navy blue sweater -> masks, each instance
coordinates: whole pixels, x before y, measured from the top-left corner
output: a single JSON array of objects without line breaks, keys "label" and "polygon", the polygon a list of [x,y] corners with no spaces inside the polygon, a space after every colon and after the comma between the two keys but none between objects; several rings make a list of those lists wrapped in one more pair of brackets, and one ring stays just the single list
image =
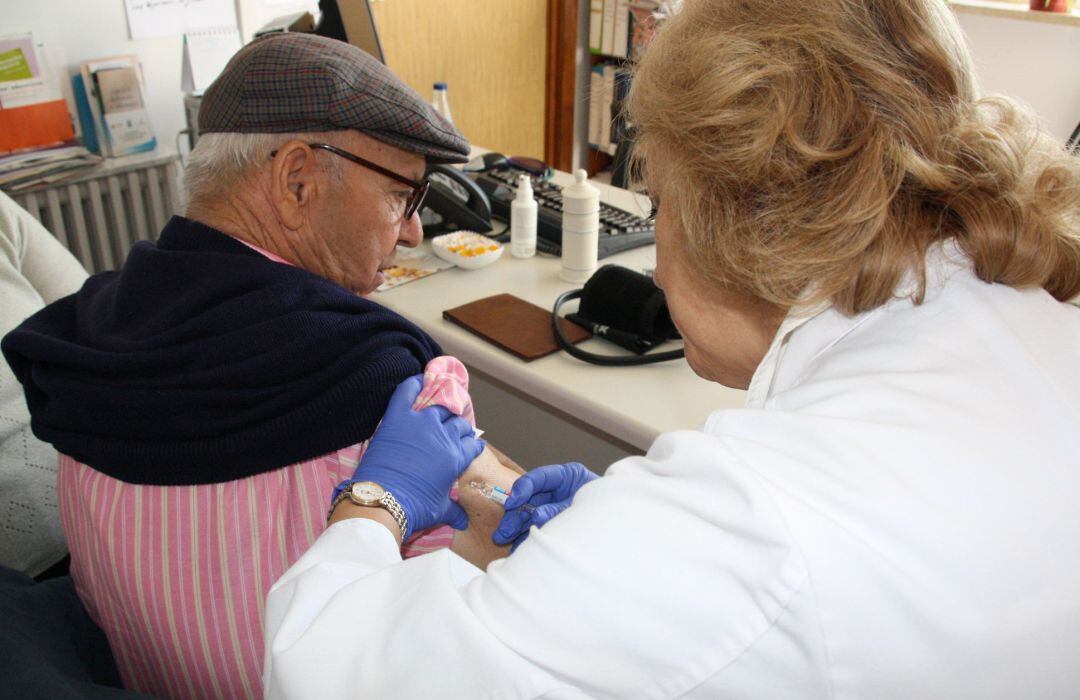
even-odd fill
[{"label": "navy blue sweater", "polygon": [[173,485],[216,483],[249,476],[333,451],[370,438],[396,385],[442,352],[434,340],[398,314],[311,273],[271,261],[230,237],[196,222],[174,216],[155,244],[138,242],[121,269],[92,276],[78,293],[54,302],[4,337],[1,350],[25,389],[35,435],[66,454],[109,475],[131,483]]}]

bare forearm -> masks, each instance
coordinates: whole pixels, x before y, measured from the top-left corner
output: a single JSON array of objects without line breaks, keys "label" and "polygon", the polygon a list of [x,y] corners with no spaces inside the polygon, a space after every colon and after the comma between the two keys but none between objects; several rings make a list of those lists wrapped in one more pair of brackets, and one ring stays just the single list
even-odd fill
[{"label": "bare forearm", "polygon": [[[502,505],[486,498],[470,486],[471,482],[499,487],[508,492],[520,474],[498,457],[506,457],[489,445],[459,478],[459,502],[469,516],[469,526],[467,530],[455,533],[451,549],[464,558],[484,570],[491,561],[506,556],[509,552],[509,547],[496,545],[492,542],[492,534],[497,527],[505,511]],[[506,458],[506,462],[517,467],[513,461]]]}]

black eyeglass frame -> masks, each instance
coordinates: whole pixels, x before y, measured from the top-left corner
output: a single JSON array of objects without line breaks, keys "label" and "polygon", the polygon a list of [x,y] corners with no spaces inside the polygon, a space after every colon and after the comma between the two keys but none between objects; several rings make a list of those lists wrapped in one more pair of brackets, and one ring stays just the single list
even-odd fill
[{"label": "black eyeglass frame", "polygon": [[[412,191],[406,201],[403,217],[407,221],[419,209],[426,195],[431,182],[425,177],[421,182],[417,182],[349,152],[329,144],[319,143],[307,143],[310,148],[325,150],[355,163],[410,187]],[[271,157],[275,157],[278,150],[270,152]]]}]

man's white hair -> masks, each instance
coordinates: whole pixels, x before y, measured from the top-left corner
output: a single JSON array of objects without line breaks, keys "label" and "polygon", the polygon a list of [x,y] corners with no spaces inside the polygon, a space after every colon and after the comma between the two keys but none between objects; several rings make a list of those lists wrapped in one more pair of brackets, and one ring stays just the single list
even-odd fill
[{"label": "man's white hair", "polygon": [[[294,139],[311,143],[318,142],[341,146],[341,132],[319,133],[209,133],[201,135],[188,158],[184,176],[188,213],[205,209],[227,198],[245,179],[270,161],[270,153]],[[320,160],[323,166],[334,181],[340,181],[342,176],[341,158],[332,157]]]}]

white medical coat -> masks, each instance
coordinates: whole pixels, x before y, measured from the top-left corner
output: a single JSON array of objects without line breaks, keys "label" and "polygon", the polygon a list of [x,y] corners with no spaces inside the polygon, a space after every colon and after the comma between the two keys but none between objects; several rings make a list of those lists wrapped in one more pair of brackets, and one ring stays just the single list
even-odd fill
[{"label": "white medical coat", "polygon": [[978,282],[951,247],[932,257],[925,304],[901,300],[851,318],[831,310],[788,316],[752,381],[745,409],[716,411],[700,429],[662,434],[645,456],[624,459],[578,493],[572,506],[484,574],[446,550],[403,562],[386,528],[357,518],[331,526],[270,591],[266,613],[266,691],[268,698],[674,698],[1080,698],[1080,311],[1043,293]]}]

